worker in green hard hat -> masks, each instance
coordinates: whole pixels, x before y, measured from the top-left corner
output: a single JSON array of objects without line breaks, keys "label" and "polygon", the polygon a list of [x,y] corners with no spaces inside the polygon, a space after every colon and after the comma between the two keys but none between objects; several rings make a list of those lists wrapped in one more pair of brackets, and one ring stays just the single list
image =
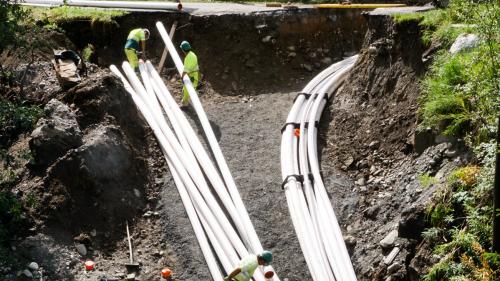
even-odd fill
[{"label": "worker in green hard hat", "polygon": [[238,267],[232,271],[229,275],[224,278],[224,281],[249,281],[253,276],[256,269],[260,266],[265,266],[270,265],[273,259],[273,254],[269,251],[264,251],[257,255],[251,254],[241,260]]},{"label": "worker in green hard hat", "polygon": [[[182,74],[182,78],[184,78],[186,74],[190,79],[195,89],[197,88],[199,80],[199,71],[198,60],[196,54],[192,50],[190,43],[187,41],[182,41],[180,47],[183,52],[184,56],[184,68]],[[183,95],[182,99],[181,106],[187,106],[189,103],[189,98],[190,100],[189,94],[185,85],[183,87]]]},{"label": "worker in green hard hat", "polygon": [[145,59],[146,49],[146,43],[145,41],[149,39],[150,33],[148,29],[142,28],[137,28],[130,31],[124,49],[127,58],[130,64],[135,71],[138,67],[138,58],[137,54],[140,48],[142,52],[142,58]]}]

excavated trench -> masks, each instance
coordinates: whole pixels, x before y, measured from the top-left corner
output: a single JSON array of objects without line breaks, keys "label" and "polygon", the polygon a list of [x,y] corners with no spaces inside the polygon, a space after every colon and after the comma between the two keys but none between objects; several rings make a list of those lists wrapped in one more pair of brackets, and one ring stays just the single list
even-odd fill
[{"label": "excavated trench", "polygon": [[[327,66],[359,51],[368,27],[366,16],[359,10],[341,11],[306,9],[257,13],[197,16],[180,13],[133,12],[119,18],[112,24],[84,21],[66,22],[59,24],[78,50],[92,43],[96,47],[95,60],[102,67],[120,63],[125,59],[122,49],[129,30],[138,27],[150,28],[152,36],[147,43],[148,59],[158,62],[164,47],[154,24],[160,20],[169,28],[175,20],[179,23],[173,43],[189,40],[198,56],[202,75],[201,98],[262,244],[276,254],[275,268],[280,277],[291,280],[311,280],[292,225],[281,186],[280,163],[280,130],[295,96],[312,77]],[[131,221],[135,255],[142,266],[140,280],[155,280],[162,266],[173,268],[175,280],[209,280],[209,273],[172,179],[153,137],[124,92],[119,89],[119,82],[105,73],[96,73],[83,84],[67,92],[58,92],[53,96],[70,106],[82,131],[84,144],[60,158],[34,181],[31,175],[25,178],[36,187],[43,180],[48,193],[55,192],[65,198],[63,204],[55,203],[48,215],[50,222],[42,235],[36,235],[19,246],[27,261],[35,260],[47,268],[46,272],[52,280],[95,280],[102,277],[123,276],[123,266],[128,258],[123,226],[126,219]],[[82,236],[89,247],[87,258],[97,260],[99,269],[81,276],[81,260],[71,240]],[[169,61],[163,74],[173,92],[177,94],[181,85]],[[106,165],[108,159],[101,155],[122,149],[126,151],[126,163],[117,158],[118,163]],[[347,193],[349,180],[338,175],[333,179]],[[187,115],[197,127],[196,115],[188,109]],[[49,258],[51,265],[40,260]],[[102,134],[106,138],[104,143],[99,139]],[[114,164],[121,169],[114,172]],[[87,163],[99,163],[95,167]]]}]

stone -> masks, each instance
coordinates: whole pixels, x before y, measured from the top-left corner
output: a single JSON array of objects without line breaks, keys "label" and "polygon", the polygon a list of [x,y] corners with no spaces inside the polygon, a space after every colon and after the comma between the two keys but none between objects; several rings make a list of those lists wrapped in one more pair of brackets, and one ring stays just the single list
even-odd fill
[{"label": "stone", "polygon": [[296,49],[295,46],[288,46],[287,49],[291,52],[295,52]]},{"label": "stone", "polygon": [[444,153],[445,156],[449,158],[453,158],[457,156],[459,154],[458,150],[447,149]]},{"label": "stone", "polygon": [[39,265],[35,262],[31,262],[28,266],[28,268],[32,271],[37,271],[39,269]]},{"label": "stone", "polygon": [[27,269],[23,270],[22,272],[20,272],[19,276],[22,277],[29,278],[33,278],[33,274]]},{"label": "stone", "polygon": [[133,190],[134,194],[137,198],[140,198],[141,197],[141,193],[138,189],[134,188]]},{"label": "stone", "polygon": [[352,156],[350,156],[344,161],[344,165],[348,168],[349,168],[354,164],[355,160]]},{"label": "stone", "polygon": [[387,265],[392,264],[392,263],[399,253],[400,252],[400,248],[398,247],[394,247],[388,255],[384,257],[383,262]]},{"label": "stone", "polygon": [[288,55],[289,58],[293,58],[296,57],[297,54],[294,52],[290,52]]},{"label": "stone", "polygon": [[36,127],[31,134],[31,138],[29,142],[30,150],[32,151],[35,164],[47,166],[54,162],[58,158],[64,155],[69,150],[78,147],[82,144],[82,133],[76,119],[76,115],[72,112],[68,106],[57,100],[53,99],[47,103],[44,109],[46,117],[42,118],[37,122]]},{"label": "stone", "polygon": [[75,245],[75,246],[78,252],[81,256],[86,256],[87,252],[86,246],[83,244],[79,244],[81,243]]},{"label": "stone", "polygon": [[474,34],[460,34],[450,48],[449,52],[452,54],[455,54],[461,51],[467,50],[471,49],[475,47],[479,44],[479,40],[480,40],[478,36]]},{"label": "stone", "polygon": [[387,268],[387,273],[390,274],[396,273],[398,271],[402,268],[402,265],[400,263],[396,262],[392,264]]},{"label": "stone", "polygon": [[263,43],[267,43],[271,41],[272,37],[273,36],[268,35],[268,36],[263,37],[262,40]]},{"label": "stone", "polygon": [[310,64],[303,64],[301,65],[302,67],[303,68],[310,72],[314,69],[313,68]]},{"label": "stone", "polygon": [[387,249],[393,246],[397,237],[398,237],[398,230],[393,230],[385,236],[385,238],[380,241],[379,244],[382,248]]},{"label": "stone", "polygon": [[44,89],[46,85],[47,84],[43,81],[39,83],[39,85],[40,89]]},{"label": "stone", "polygon": [[377,149],[378,148],[380,143],[377,141],[373,141],[369,144],[369,148],[373,150],[373,149]]},{"label": "stone", "polygon": [[131,274],[127,274],[126,279],[127,280],[136,280],[136,274],[134,273],[129,273]]},{"label": "stone", "polygon": [[376,54],[377,52],[377,48],[374,46],[369,46],[368,51],[370,54]]},{"label": "stone", "polygon": [[375,206],[370,207],[365,210],[364,212],[364,216],[370,219],[375,219],[377,215],[379,210],[380,210],[380,206],[379,205],[375,205]]},{"label": "stone", "polygon": [[322,59],[321,62],[321,63],[325,65],[329,65],[332,64],[332,59],[330,57],[326,57]]},{"label": "stone", "polygon": [[147,211],[147,212],[143,214],[143,217],[147,218],[152,216],[153,214],[153,212],[151,211]]},{"label": "stone", "polygon": [[363,177],[359,178],[355,183],[356,185],[361,186],[365,186],[366,184],[366,179]]},{"label": "stone", "polygon": [[344,241],[347,247],[354,247],[357,243],[357,242],[356,238],[350,235],[348,235],[344,237]]}]

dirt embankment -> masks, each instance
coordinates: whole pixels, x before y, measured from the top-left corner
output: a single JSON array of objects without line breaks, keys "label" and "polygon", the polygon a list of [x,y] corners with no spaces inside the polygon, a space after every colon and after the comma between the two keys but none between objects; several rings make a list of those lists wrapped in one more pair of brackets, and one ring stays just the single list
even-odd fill
[{"label": "dirt embankment", "polygon": [[[178,22],[174,40],[176,47],[183,40],[189,40],[199,58],[201,71],[204,80],[210,83],[217,93],[233,95],[291,90],[301,88],[317,72],[330,64],[356,52],[360,49],[366,28],[366,21],[360,10],[335,11],[331,10],[305,9],[298,10],[267,12],[245,15],[241,14],[225,15],[190,15],[182,13],[146,13],[132,13],[116,19],[116,25],[110,24],[104,25],[81,21],[64,23],[61,26],[78,48],[84,48],[89,42],[96,46],[99,64],[106,66],[113,63],[120,65],[125,58],[122,49],[129,31],[134,28],[141,27],[149,28],[151,36],[147,43],[147,57],[158,63],[164,48],[164,44],[157,31],[155,23],[161,20],[168,30],[174,21]],[[172,65],[168,59],[168,67]]]},{"label": "dirt embankment", "polygon": [[397,23],[388,15],[369,15],[368,20],[368,29],[359,59],[347,79],[343,88],[336,93],[324,114],[321,127],[322,163],[326,179],[344,174],[350,178],[348,186],[331,179],[328,186],[343,228],[346,242],[352,254],[352,259],[359,280],[419,280],[426,272],[429,262],[435,259],[422,243],[422,232],[426,226],[425,209],[432,199],[436,185],[424,185],[419,179],[424,175],[434,176],[438,181],[445,181],[444,174],[467,160],[468,155],[451,144],[430,136],[423,138],[415,138],[418,114],[419,81],[426,70],[421,58],[425,50],[421,42],[421,32],[417,21],[406,21]]}]

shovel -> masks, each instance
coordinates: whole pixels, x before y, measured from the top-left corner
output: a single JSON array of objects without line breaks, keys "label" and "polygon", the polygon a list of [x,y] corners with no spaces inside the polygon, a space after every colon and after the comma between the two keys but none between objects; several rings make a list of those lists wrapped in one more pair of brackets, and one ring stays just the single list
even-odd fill
[{"label": "shovel", "polygon": [[131,239],[129,230],[128,221],[126,221],[126,229],[128,242],[129,250],[129,256],[130,260],[129,263],[125,264],[125,266],[127,270],[127,272],[137,272],[139,269],[139,265],[138,263],[134,263],[132,247]]}]

